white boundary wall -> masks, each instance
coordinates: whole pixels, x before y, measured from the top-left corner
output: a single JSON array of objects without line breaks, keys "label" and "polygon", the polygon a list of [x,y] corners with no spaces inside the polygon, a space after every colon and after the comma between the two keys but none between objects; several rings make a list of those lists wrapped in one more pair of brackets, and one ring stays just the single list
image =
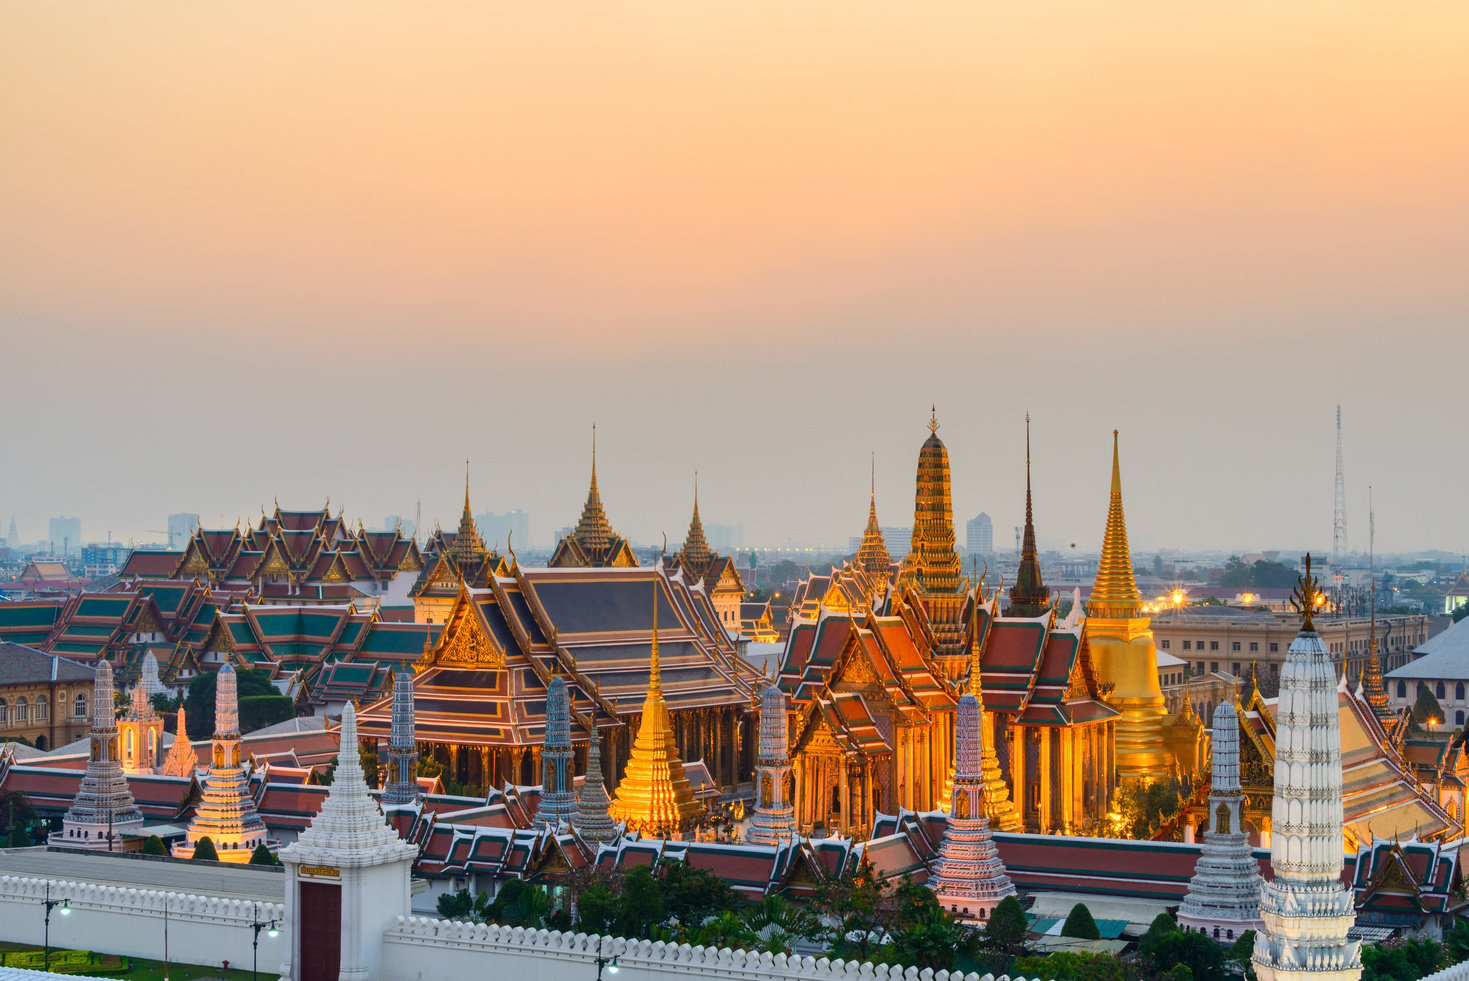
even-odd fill
[{"label": "white boundary wall", "polygon": [[1450,966],[1438,972],[1425,977],[1420,981],[1469,981],[1469,961],[1463,961]]},{"label": "white boundary wall", "polygon": [[383,938],[382,981],[482,981],[486,978],[533,979],[537,981],[589,981],[597,976],[596,958],[617,956],[620,970],[617,981],[665,981],[693,977],[756,981],[1022,981],[1025,979],[879,965],[649,941],[401,916]]},{"label": "white boundary wall", "polygon": [[[50,941],[53,948],[72,948],[161,960],[163,955],[164,907],[167,901],[169,958],[172,963],[215,966],[228,959],[232,968],[250,969],[256,902],[70,881],[0,875],[0,939],[41,947],[44,936],[44,901],[48,880],[51,900],[67,899],[71,914],[61,915],[59,907],[51,912]],[[285,930],[273,939],[263,930],[259,937],[259,962],[266,977],[276,975],[287,951]],[[284,909],[281,903],[259,902],[260,921],[283,921]]]}]

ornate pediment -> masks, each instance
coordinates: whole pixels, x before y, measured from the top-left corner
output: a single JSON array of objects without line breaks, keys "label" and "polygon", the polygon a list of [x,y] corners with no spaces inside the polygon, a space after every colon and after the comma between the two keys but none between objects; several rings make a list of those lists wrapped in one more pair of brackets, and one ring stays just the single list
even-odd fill
[{"label": "ornate pediment", "polygon": [[433,656],[433,662],[442,665],[462,665],[501,669],[505,667],[504,651],[496,645],[468,603],[461,600],[459,611],[445,631],[438,647]]}]

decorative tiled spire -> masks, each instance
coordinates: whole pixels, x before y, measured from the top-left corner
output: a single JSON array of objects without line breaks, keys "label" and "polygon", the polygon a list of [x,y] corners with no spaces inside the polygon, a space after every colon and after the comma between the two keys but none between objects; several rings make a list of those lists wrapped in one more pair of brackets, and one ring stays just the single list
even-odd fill
[{"label": "decorative tiled spire", "polygon": [[608,520],[599,492],[596,462],[596,433],[594,424],[593,430],[591,478],[587,499],[573,535],[581,546],[594,554],[599,554],[610,546],[615,534]]},{"label": "decorative tiled spire", "polygon": [[92,724],[89,736],[91,751],[86,771],[72,804],[64,816],[62,831],[49,836],[49,844],[60,847],[96,850],[122,850],[122,835],[139,833],[145,819],[132,797],[119,757],[112,665],[104,658],[99,660],[94,683]]},{"label": "decorative tiled spire", "polygon": [[914,524],[911,545],[917,585],[922,593],[949,594],[958,592],[962,563],[956,550],[952,514],[950,468],[946,446],[937,435],[936,407],[929,423],[930,435],[922,445],[916,475]]},{"label": "decorative tiled spire", "polygon": [[157,659],[152,650],[147,650],[144,655],[140,671],[140,679],[139,683],[149,698],[164,692],[165,688],[160,679]]},{"label": "decorative tiled spire", "polygon": [[178,777],[189,777],[194,775],[198,766],[198,759],[187,734],[185,710],[181,705],[177,711],[177,719],[175,737],[167,755],[160,769],[161,774]]},{"label": "decorative tiled spire", "polygon": [[383,806],[400,806],[415,803],[419,797],[417,774],[418,755],[417,750],[412,674],[406,670],[397,672],[394,683],[391,727],[387,758],[387,781],[382,797]]},{"label": "decorative tiled spire", "polygon": [[693,511],[688,532],[678,556],[678,566],[685,574],[689,581],[695,581],[706,572],[713,558],[713,554],[708,544],[700,517],[698,499],[698,481],[695,473]]},{"label": "decorative tiled spire", "polygon": [[1243,822],[1243,798],[1239,774],[1239,718],[1232,701],[1223,701],[1216,707],[1212,721],[1213,732],[1208,826],[1201,853],[1178,916],[1180,926],[1212,935],[1216,928],[1222,941],[1234,941],[1246,930],[1260,928],[1259,907],[1262,879]]},{"label": "decorative tiled spire", "polygon": [[458,529],[453,536],[450,551],[455,561],[461,566],[477,563],[485,557],[487,550],[483,540],[478,533],[471,509],[469,481],[469,463],[466,459],[466,472],[464,504]]},{"label": "decorative tiled spire", "polygon": [[891,571],[892,560],[878,523],[875,504],[875,454],[872,463],[869,516],[862,540],[856,556],[856,564],[871,576],[881,577],[884,582]]},{"label": "decorative tiled spire", "polygon": [[587,767],[577,799],[577,810],[572,824],[583,839],[593,842],[610,842],[617,838],[616,827],[610,816],[610,803],[601,767],[599,734],[595,728],[591,730],[588,748]]},{"label": "decorative tiled spire", "polygon": [[1088,612],[1091,617],[1125,619],[1137,616],[1141,605],[1141,595],[1136,584],[1129,548],[1123,506],[1118,447],[1118,432],[1114,430],[1114,440],[1110,499],[1104,539],[1094,586],[1088,602]]},{"label": "decorative tiled spire", "polygon": [[655,577],[649,683],[638,730],[624,773],[611,805],[611,818],[648,836],[676,837],[696,815],[697,806],[680,758],[662,691],[658,643],[657,610],[661,595],[661,582]]},{"label": "decorative tiled spire", "polygon": [[1263,886],[1260,913],[1264,928],[1257,936],[1252,961],[1260,981],[1284,981],[1288,979],[1356,979],[1362,974],[1358,942],[1347,939],[1356,917],[1352,893],[1341,881],[1344,834],[1342,752],[1335,666],[1312,621],[1319,589],[1308,556],[1293,602],[1302,619],[1302,628],[1291,644],[1281,672],[1278,703],[1272,815],[1271,863],[1275,877]]},{"label": "decorative tiled spire", "polygon": [[983,761],[983,712],[980,700],[972,690],[962,696],[956,708],[956,769],[948,816],[937,859],[934,886],[940,904],[966,919],[984,922],[1002,898],[1017,892],[1001,860],[991,834],[985,807],[986,788]]},{"label": "decorative tiled spire", "polygon": [[563,823],[572,821],[577,809],[577,803],[573,783],[573,753],[570,735],[570,714],[568,689],[564,678],[557,675],[552,677],[547,687],[544,741],[541,756],[541,781],[542,791],[534,822],[537,827],[557,828]]},{"label": "decorative tiled spire", "polygon": [[295,842],[283,850],[281,857],[296,863],[322,865],[336,868],[370,866],[417,857],[416,847],[402,840],[386,822],[382,811],[369,793],[361,765],[357,733],[355,707],[349,701],[343,710],[339,749],[333,781],[321,808]]},{"label": "decorative tiled spire", "polygon": [[266,828],[256,809],[249,787],[247,772],[241,758],[237,692],[237,675],[233,666],[226,664],[219,669],[216,681],[216,723],[212,741],[212,757],[210,767],[204,781],[202,798],[188,827],[185,841],[175,845],[173,852],[175,858],[191,858],[200,840],[209,837],[221,862],[247,863],[255,846],[266,841]]},{"label": "decorative tiled spire", "polygon": [[1038,556],[1033,516],[1031,481],[1030,418],[1026,413],[1026,498],[1022,553],[1015,583],[1010,592],[1009,615],[1019,617],[1038,617],[1049,609],[1050,592],[1043,584]]},{"label": "decorative tiled spire", "polygon": [[757,798],[747,837],[751,843],[767,845],[790,841],[796,832],[793,805],[787,800],[788,780],[790,769],[788,730],[785,695],[779,687],[773,684],[766,687],[761,696],[759,742],[756,769]]}]

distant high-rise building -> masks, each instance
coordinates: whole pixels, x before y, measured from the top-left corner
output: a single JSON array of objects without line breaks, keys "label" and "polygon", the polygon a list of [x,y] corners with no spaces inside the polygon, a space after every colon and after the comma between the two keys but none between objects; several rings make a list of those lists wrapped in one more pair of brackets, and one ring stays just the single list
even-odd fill
[{"label": "distant high-rise building", "polygon": [[394,514],[385,517],[383,531],[392,531],[396,529],[406,538],[414,538],[418,527],[413,519]]},{"label": "distant high-rise building", "polygon": [[912,529],[907,527],[881,527],[882,536],[888,548],[889,554],[894,561],[901,562],[911,550]]},{"label": "distant high-rise building", "polygon": [[16,547],[20,544],[17,526],[14,516],[12,516],[9,526],[8,533],[6,539],[6,544],[12,547]]},{"label": "distant high-rise building", "polygon": [[475,517],[480,534],[489,548],[496,551],[503,551],[508,547],[527,547],[530,543],[530,520],[528,512],[521,509],[515,509],[504,513],[486,512]]},{"label": "distant high-rise building", "polygon": [[981,512],[980,514],[966,522],[966,548],[968,552],[984,555],[993,554],[993,524],[989,514]]},{"label": "distant high-rise building", "polygon": [[199,515],[195,513],[177,513],[168,515],[167,527],[168,533],[168,547],[172,550],[181,550],[185,548],[189,539],[200,524]]},{"label": "distant high-rise building", "polygon": [[709,523],[704,525],[707,540],[711,549],[721,554],[730,554],[743,548],[743,523],[724,524]]},{"label": "distant high-rise building", "polygon": [[80,519],[76,517],[58,516],[48,520],[48,537],[51,551],[64,554],[75,548],[80,546]]}]

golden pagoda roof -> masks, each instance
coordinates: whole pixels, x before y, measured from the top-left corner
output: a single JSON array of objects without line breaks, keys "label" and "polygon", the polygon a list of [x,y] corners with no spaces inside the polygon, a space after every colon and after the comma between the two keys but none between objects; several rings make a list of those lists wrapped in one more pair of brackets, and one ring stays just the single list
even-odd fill
[{"label": "golden pagoda roof", "polygon": [[936,410],[931,413],[929,425],[930,434],[921,447],[916,476],[914,525],[912,534],[910,560],[916,585],[924,594],[953,594],[961,591],[960,578],[962,563],[956,550],[952,514],[950,468],[945,444],[937,435]]},{"label": "golden pagoda roof", "polygon": [[1114,439],[1110,499],[1106,528],[1094,586],[1088,601],[1088,612],[1092,617],[1122,619],[1137,616],[1141,606],[1141,595],[1136,584],[1127,536],[1123,507],[1118,449],[1118,433],[1114,430]]},{"label": "golden pagoda roof", "polygon": [[624,823],[631,830],[665,837],[677,833],[695,817],[698,807],[678,752],[661,686],[657,613],[662,587],[655,579],[654,590],[653,623],[648,688],[636,737],[610,809],[613,820]]},{"label": "golden pagoda roof", "polygon": [[869,516],[862,540],[856,556],[856,564],[870,575],[886,577],[891,573],[892,560],[879,526],[875,505],[875,459],[874,457],[871,481]]},{"label": "golden pagoda roof", "polygon": [[596,462],[595,427],[593,435],[591,477],[587,499],[573,535],[584,548],[593,553],[604,551],[617,536],[610,525],[599,492]]}]

